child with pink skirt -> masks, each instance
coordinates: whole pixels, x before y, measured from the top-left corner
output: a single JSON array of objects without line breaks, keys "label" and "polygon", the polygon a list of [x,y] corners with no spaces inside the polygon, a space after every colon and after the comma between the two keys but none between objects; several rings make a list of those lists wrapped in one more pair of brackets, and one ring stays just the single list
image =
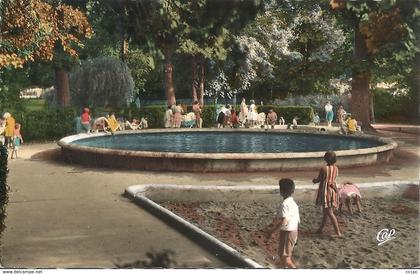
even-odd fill
[{"label": "child with pink skirt", "polygon": [[360,214],[361,210],[360,202],[361,200],[361,196],[359,188],[354,184],[350,182],[345,182],[339,190],[338,192],[340,204],[339,207],[340,213],[342,210],[342,206],[344,202],[345,202],[349,212],[352,216],[353,212],[352,207],[352,202],[356,203],[357,210]]}]

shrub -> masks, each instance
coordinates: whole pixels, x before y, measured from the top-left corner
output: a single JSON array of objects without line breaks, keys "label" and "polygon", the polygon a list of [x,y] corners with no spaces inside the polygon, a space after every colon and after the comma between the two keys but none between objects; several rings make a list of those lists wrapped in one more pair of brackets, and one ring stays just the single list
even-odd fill
[{"label": "shrub", "polygon": [[394,95],[384,89],[376,89],[373,91],[374,97],[374,109],[375,119],[379,121],[396,122],[401,122],[406,121],[410,119],[410,109],[409,107],[412,103],[408,95]]},{"label": "shrub", "polygon": [[347,94],[340,95],[336,94],[315,94],[311,95],[308,95],[304,96],[300,95],[291,95],[283,100],[275,100],[274,103],[275,105],[290,106],[308,106],[312,107],[314,111],[318,112],[320,116],[325,116],[325,111],[324,107],[329,100],[334,108],[334,112],[341,103],[346,111],[350,109],[350,103]]},{"label": "shrub", "polygon": [[285,119],[286,123],[292,123],[292,121],[294,117],[298,117],[298,123],[301,124],[308,124],[313,121],[314,113],[313,108],[309,106],[286,106],[280,105],[282,106],[272,105],[265,105],[263,106],[258,106],[258,112],[263,112],[268,113],[269,109],[273,109],[277,114],[279,118],[281,116]]},{"label": "shrub", "polygon": [[75,132],[75,124],[74,119],[77,115],[76,109],[72,108],[65,108],[63,109],[57,108],[44,109],[46,110],[21,112],[15,113],[13,115],[17,122],[22,123],[22,134],[25,141],[58,139]]},{"label": "shrub", "polygon": [[4,145],[0,146],[0,234],[1,236],[5,228],[6,208],[6,206],[8,202],[8,190],[9,188],[7,184],[8,162],[8,154],[7,149]]},{"label": "shrub", "polygon": [[127,105],[128,100],[132,98],[134,89],[134,82],[129,69],[124,62],[108,57],[100,57],[85,61],[79,69],[70,75],[70,92],[72,105],[78,106],[103,107],[119,107]]}]

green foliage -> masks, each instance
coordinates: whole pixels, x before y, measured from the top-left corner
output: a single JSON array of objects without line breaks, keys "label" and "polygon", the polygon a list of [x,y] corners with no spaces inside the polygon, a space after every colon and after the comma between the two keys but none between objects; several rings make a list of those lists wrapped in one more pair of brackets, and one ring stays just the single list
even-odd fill
[{"label": "green foliage", "polygon": [[126,62],[131,72],[134,81],[136,94],[144,90],[145,85],[147,81],[151,76],[153,68],[155,70],[155,65],[154,61],[152,57],[146,54],[142,50],[136,49],[131,49],[128,53],[126,57]]},{"label": "green foliage", "polygon": [[46,106],[46,101],[43,99],[22,99],[23,103],[22,101],[23,109],[24,109],[28,111],[43,110]]},{"label": "green foliage", "polygon": [[119,107],[126,105],[128,100],[132,98],[134,89],[134,82],[129,69],[125,63],[108,57],[99,57],[83,62],[82,67],[70,75],[70,92],[72,105],[77,106],[106,107],[106,106]]},{"label": "green foliage", "polygon": [[374,97],[374,109],[375,117],[376,121],[383,122],[406,122],[412,119],[413,114],[415,117],[415,105],[413,109],[413,102],[408,95],[392,95],[388,90],[378,88],[373,91]]},{"label": "green foliage", "polygon": [[77,113],[76,109],[72,108],[51,108],[37,111],[27,111],[12,113],[17,122],[21,123],[22,127],[22,135],[25,141],[59,139],[70,134],[75,133],[75,123],[74,118],[76,117]]},{"label": "green foliage", "polygon": [[211,127],[215,125],[216,123],[216,106],[212,105],[206,105],[202,111],[203,127]]},{"label": "green foliage", "polygon": [[[1,236],[5,228],[6,228],[5,221],[7,215],[6,212],[6,206],[8,202],[8,195],[9,187],[7,183],[8,165],[8,152],[6,147],[2,145],[1,147],[0,145],[0,236]],[[0,264],[1,262],[1,257],[0,259]]]},{"label": "green foliage", "polygon": [[16,69],[2,69],[0,72],[0,110],[3,111],[6,109],[21,109],[22,105],[22,102],[19,97],[20,93],[20,89],[29,84],[25,74],[20,72]]},{"label": "green foliage", "polygon": [[164,106],[145,106],[147,107],[143,107],[139,110],[136,110],[132,112],[132,117],[136,117],[139,118],[143,117],[147,119],[148,120],[148,124],[150,128],[163,128],[164,126],[164,116],[166,109]]},{"label": "green foliage", "polygon": [[270,109],[272,109],[277,113],[278,117],[282,117],[281,116],[285,119],[286,123],[292,123],[293,118],[296,117],[298,118],[298,123],[301,124],[308,124],[313,121],[314,113],[313,108],[308,106],[285,106],[269,105],[266,105],[262,106],[258,106],[258,112],[264,112],[267,114]]}]

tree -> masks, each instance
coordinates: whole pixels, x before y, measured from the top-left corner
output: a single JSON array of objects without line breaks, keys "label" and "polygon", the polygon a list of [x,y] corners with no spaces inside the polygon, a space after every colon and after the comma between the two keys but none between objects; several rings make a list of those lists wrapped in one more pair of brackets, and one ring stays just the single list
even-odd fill
[{"label": "tree", "polygon": [[354,1],[336,0],[331,0],[330,4],[332,9],[337,12],[344,25],[352,28],[354,37],[353,43],[352,72],[352,89],[351,112],[355,114],[362,123],[363,128],[372,130],[371,123],[372,96],[369,87],[372,77],[372,73],[377,65],[391,59],[399,52],[401,55],[402,43],[404,46],[403,52],[408,53],[404,58],[406,62],[414,59],[415,53],[419,51],[415,43],[416,37],[409,25],[404,23],[404,18],[401,14],[402,7],[410,17],[415,17],[415,9],[416,5],[415,1],[364,1],[358,0]]},{"label": "tree", "polygon": [[[83,46],[82,39],[91,37],[92,33],[92,29],[88,22],[84,13],[79,10],[67,5],[61,4],[54,6],[40,0],[5,0],[0,11],[0,15],[2,19],[0,23],[0,33],[2,38],[0,41],[0,68],[10,66],[20,68],[28,61],[41,60],[51,61],[54,59],[55,63],[59,64],[62,57],[55,58],[58,50],[74,59],[78,56],[76,48]],[[64,106],[69,103],[68,76],[65,66],[56,66],[57,96],[59,105]]]},{"label": "tree", "polygon": [[250,21],[255,18],[256,14],[262,7],[262,1],[240,1],[236,0],[228,1],[200,0],[189,1],[188,5],[183,11],[181,19],[189,26],[181,42],[181,45],[178,51],[191,56],[191,76],[192,97],[193,101],[198,100],[202,106],[204,103],[205,60],[220,61],[225,60],[228,52],[231,48],[228,43],[232,41],[232,35],[238,32]]},{"label": "tree", "polygon": [[235,79],[232,84],[241,92],[248,97],[256,98],[271,101],[275,98],[284,98],[288,93],[297,94],[305,94],[319,92],[325,93],[334,91],[329,81],[342,71],[342,62],[339,58],[346,39],[346,34],[337,26],[335,18],[325,10],[323,4],[318,1],[290,1],[267,1],[265,10],[235,38],[238,46],[230,58],[236,65],[230,67],[233,71],[229,74],[231,79]]},{"label": "tree", "polygon": [[126,106],[128,101],[133,98],[134,86],[134,82],[129,69],[125,63],[110,57],[97,57],[83,62],[81,67],[70,75],[71,89],[71,100],[73,105],[80,106],[82,107],[88,105],[92,107],[117,107]]},{"label": "tree", "polygon": [[132,40],[139,45],[147,45],[148,50],[158,57],[163,57],[164,65],[165,92],[168,106],[176,103],[174,82],[173,81],[173,56],[180,43],[185,33],[187,26],[181,19],[180,14],[186,8],[187,4],[180,0],[158,0],[154,1],[148,0],[139,0],[135,1],[126,1],[125,6],[127,9],[127,21],[131,23],[127,25]]}]

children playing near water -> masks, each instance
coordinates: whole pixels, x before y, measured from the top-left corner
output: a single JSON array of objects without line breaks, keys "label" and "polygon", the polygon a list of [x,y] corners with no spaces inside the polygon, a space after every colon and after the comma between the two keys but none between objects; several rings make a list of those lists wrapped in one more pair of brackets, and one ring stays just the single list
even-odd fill
[{"label": "children playing near water", "polygon": [[[19,123],[15,123],[15,128],[13,132],[12,143],[12,148],[11,159],[17,158],[18,157],[17,152],[20,146],[23,142],[23,139],[20,132],[21,126]],[[15,158],[14,156],[15,154]]]},{"label": "children playing near water", "polygon": [[336,155],[334,151],[327,151],[324,156],[324,160],[328,164],[320,169],[318,177],[314,178],[313,181],[314,184],[319,183],[319,187],[317,193],[316,201],[316,205],[321,206],[323,211],[323,216],[321,224],[319,228],[316,233],[321,234],[328,219],[329,219],[333,225],[336,235],[333,236],[342,236],[339,228],[337,219],[334,213],[334,209],[338,208],[338,202],[339,198],[337,192],[336,179],[338,175],[338,167],[335,165],[336,161]]},{"label": "children playing near water", "polygon": [[352,202],[356,204],[357,211],[361,214],[361,206],[360,204],[361,200],[361,196],[359,188],[354,184],[350,182],[345,182],[341,187],[338,192],[339,200],[339,211],[342,212],[342,207],[344,203],[345,203],[350,214],[351,215],[353,215],[352,204]]},{"label": "children playing near water", "polygon": [[283,198],[283,202],[280,207],[277,216],[270,225],[266,233],[267,238],[271,237],[273,232],[280,228],[278,251],[278,258],[280,267],[297,268],[292,259],[293,248],[296,244],[298,235],[298,226],[300,222],[299,212],[299,208],[291,195],[294,193],[295,185],[292,179],[284,178],[279,181],[280,194]]}]

